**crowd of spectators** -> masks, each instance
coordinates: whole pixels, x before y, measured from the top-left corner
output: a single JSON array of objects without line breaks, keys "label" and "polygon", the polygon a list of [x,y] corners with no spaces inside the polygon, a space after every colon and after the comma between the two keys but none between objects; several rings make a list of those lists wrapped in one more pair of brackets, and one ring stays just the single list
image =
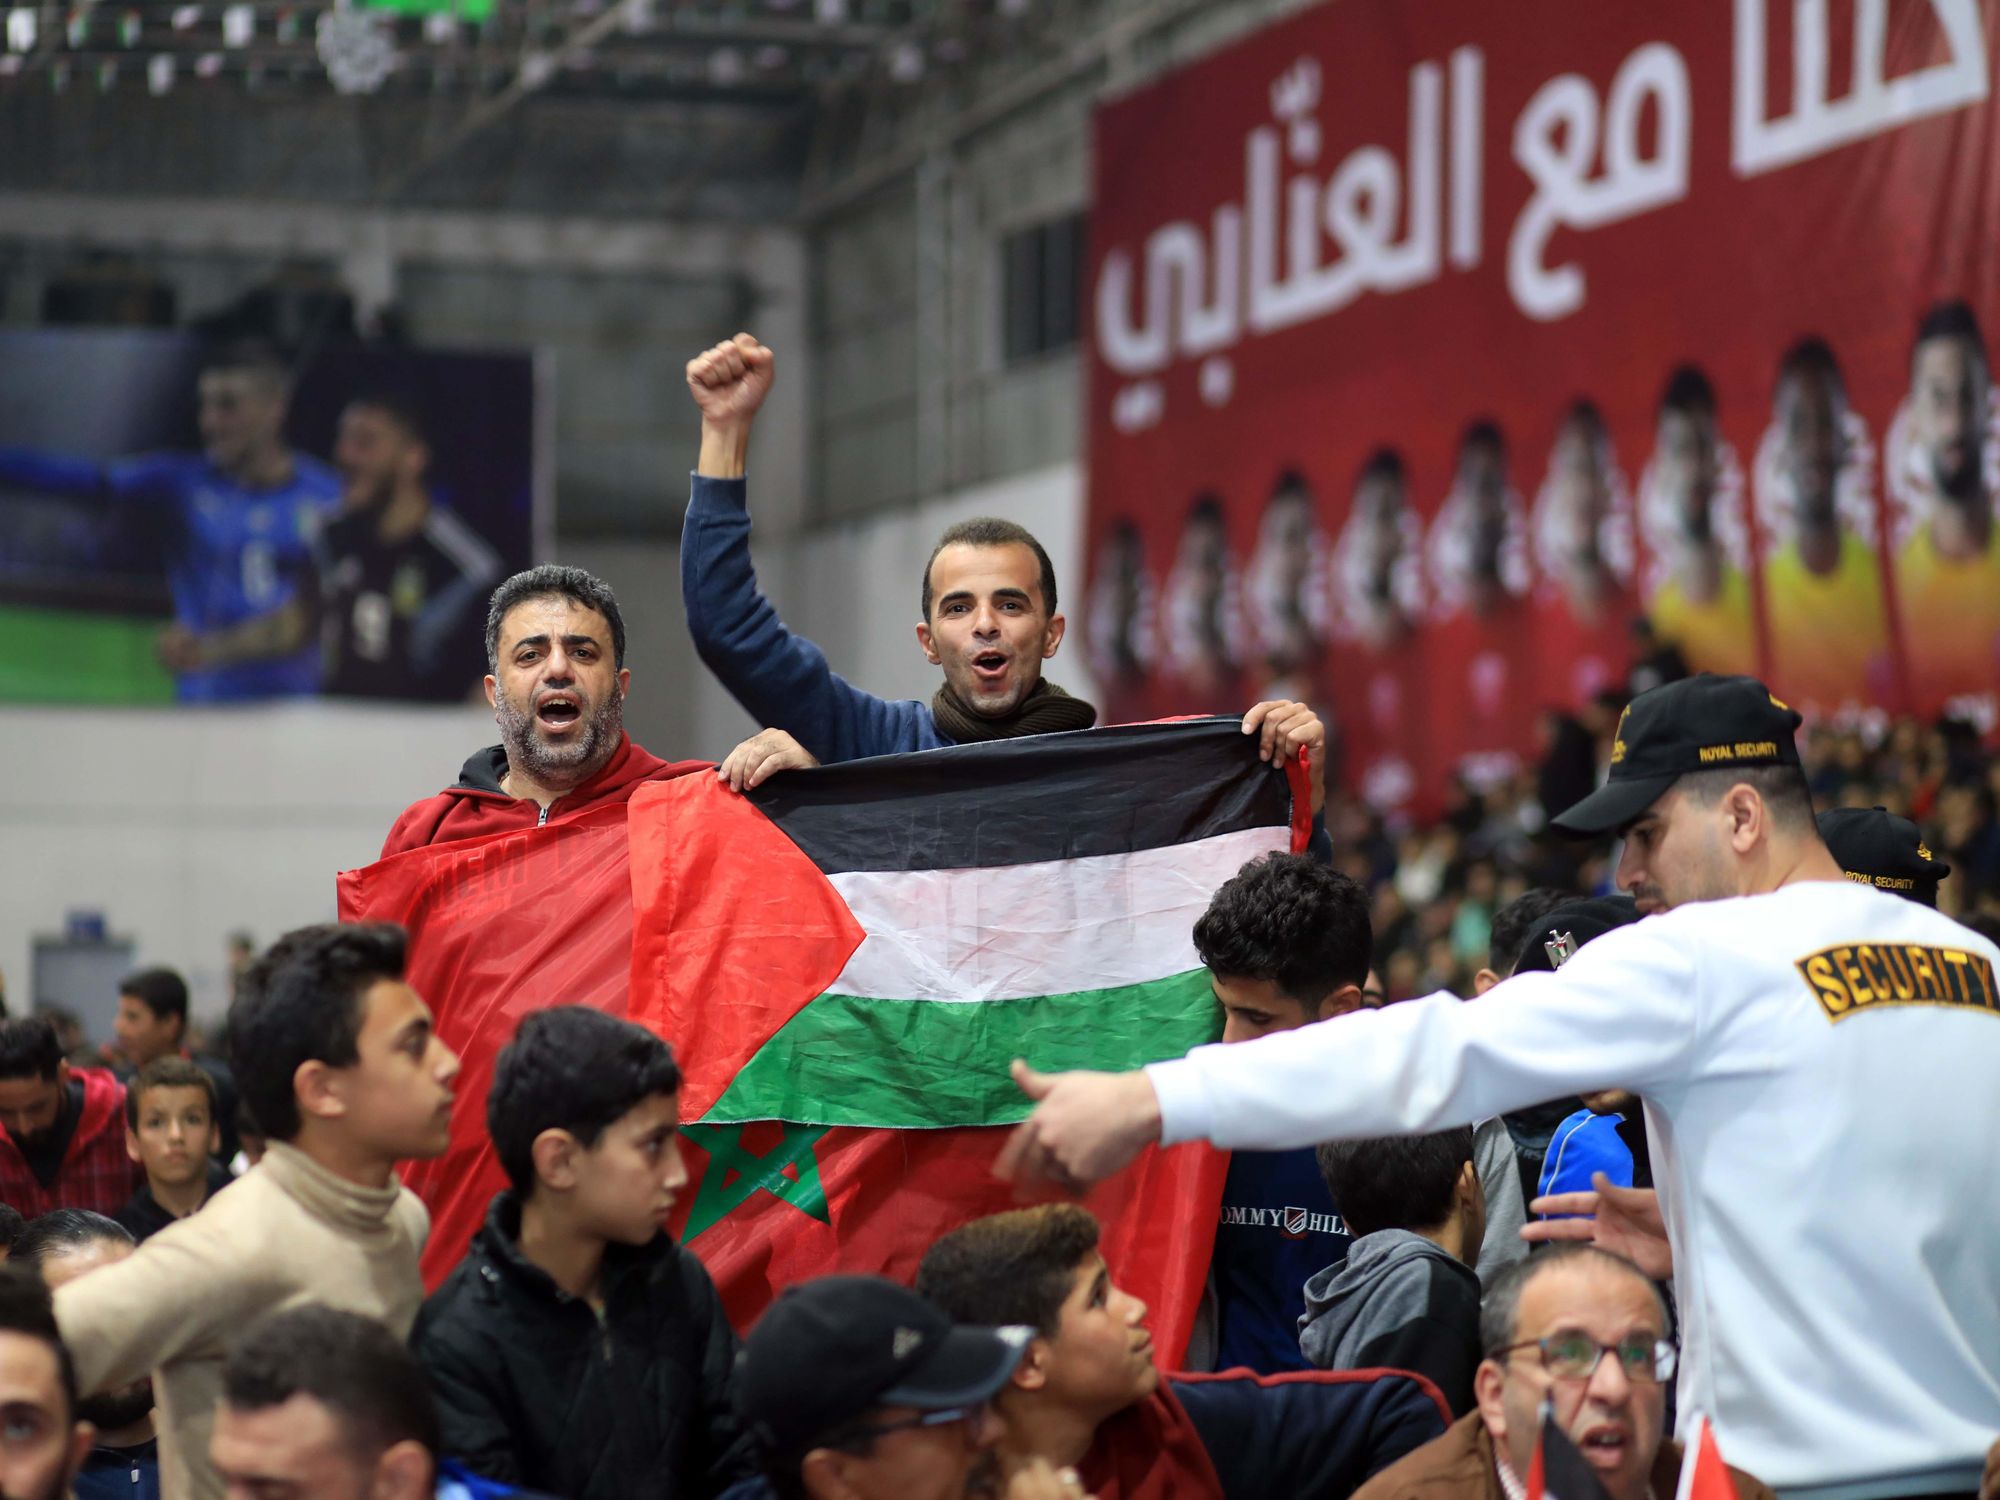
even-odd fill
[{"label": "crowd of spectators", "polygon": [[[680,1495],[742,1500],[1210,1500],[1290,1494],[1371,1500],[1561,1493],[1576,1500],[1771,1493],[1666,1438],[1677,1366],[1809,1494],[1965,1494],[1992,1433],[1992,1202],[1967,1191],[1994,1131],[1978,1128],[1926,1180],[1859,1181],[1937,1106],[1974,1107],[1989,1064],[1988,1026],[2000,951],[1911,901],[1856,889],[1817,834],[1812,809],[1887,807],[1955,867],[1941,904],[1972,919],[2000,908],[1999,775],[1970,732],[1908,723],[1813,735],[1797,765],[1791,711],[1749,678],[1687,683],[1721,717],[1696,739],[1657,696],[1632,711],[1686,753],[1664,779],[1612,755],[1625,704],[1611,696],[1547,721],[1539,762],[1495,786],[1458,785],[1437,819],[1393,825],[1335,794],[1306,853],[1260,856],[1220,886],[1190,935],[1223,1017],[1222,1045],[1136,1073],[1013,1074],[1037,1106],[993,1162],[999,1175],[1081,1190],[1158,1140],[1236,1145],[1219,1218],[1313,1248],[1307,1267],[1258,1238],[1214,1235],[1206,1308],[1220,1371],[1163,1372],[1132,1267],[1107,1260],[1098,1219],[1074,1202],[989,1214],[914,1246],[915,1284],[830,1275],[790,1284],[746,1331],[732,1326],[707,1264],[667,1230],[688,1183],[673,1040],[593,1007],[539,1001],[465,1071],[406,975],[409,934],[388,922],[341,923],[291,932],[239,974],[223,1064],[191,1045],[184,984],[162,970],[132,976],[120,1001],[116,1077],[39,1016],[0,1020],[0,1198],[0,1235],[20,1264],[0,1268],[0,1494],[11,1500],[169,1500]],[[948,530],[924,573],[919,643],[945,679],[932,702],[885,703],[851,686],[776,617],[750,570],[744,458],[773,357],[745,334],[689,365],[704,436],[682,549],[688,622],[704,661],[768,727],[718,768],[737,791],[799,767],[1085,728],[1096,711],[1040,677],[1063,638],[1048,555],[1019,526],[986,520]],[[546,566],[507,580],[492,598],[485,641],[501,741],[396,822],[383,855],[569,822],[707,766],[658,760],[623,733],[626,634],[611,589],[581,570]],[[1772,1143],[1825,1126],[1828,1022],[1888,1012],[1950,1089],[1919,1080],[1893,1044],[1840,1054],[1886,1135],[1840,1157],[1845,1189],[1898,1193],[1875,1221],[1818,1192],[1774,1203]],[[1530,1089],[1654,1084],[1689,1079],[1688,1040],[1750,1016],[1699,1083],[1791,1069],[1755,1099],[1680,1101],[1688,1130],[1662,1164],[1697,1171],[1707,1232],[1667,1234],[1632,1093],[1548,1099]],[[461,1088],[507,1178],[465,1254],[427,1297],[419,1262],[431,1219],[397,1169],[447,1152]],[[1503,1000],[1358,1010],[1444,988],[1470,998],[1638,922],[1636,902],[1597,912],[1616,852],[1552,835],[1557,814],[1585,835],[1626,829],[1659,890],[1657,924],[1603,943],[1565,976],[1524,974]],[[1871,1326],[1864,1308],[1777,1310],[1779,1260],[1805,1248],[1887,1299],[1921,1257],[1943,1293]],[[1856,923],[1810,959],[1819,1008],[1804,1009],[1791,948],[1778,955],[1687,849],[1714,854],[1742,896]],[[1324,759],[1324,726],[1307,704],[1270,699],[1244,716],[1265,760]],[[1709,994],[1670,935],[1719,913],[1740,924]],[[1579,1192],[1543,1159],[1598,1121],[1599,1156],[1625,1165]],[[1847,1429],[1798,1438],[1803,1418],[1854,1392]],[[1765,1357],[1819,1338],[1820,1364]],[[1686,1273],[1702,1294],[1674,1304],[1664,1283]],[[1893,1454],[1866,1451],[1878,1407]],[[1581,799],[1627,810],[1576,824]],[[1546,916],[1564,939],[1524,942]],[[2000,1445],[1982,1487],[2000,1496]]]},{"label": "crowd of spectators", "polygon": [[[1443,990],[1470,997],[1477,971],[1490,964],[1493,916],[1529,890],[1542,887],[1589,893],[1610,893],[1616,854],[1549,832],[1549,819],[1589,791],[1608,762],[1621,700],[1608,697],[1578,716],[1546,716],[1539,764],[1483,791],[1457,781],[1436,818],[1385,817],[1354,797],[1330,792],[1326,815],[1338,868],[1369,887],[1378,970],[1388,998],[1402,1000]],[[1930,849],[1953,869],[1940,887],[1938,908],[1956,917],[2000,915],[2000,761],[1965,723],[1900,718],[1866,728],[1811,728],[1802,735],[1801,748],[1816,809],[1881,807],[1917,822]]]}]

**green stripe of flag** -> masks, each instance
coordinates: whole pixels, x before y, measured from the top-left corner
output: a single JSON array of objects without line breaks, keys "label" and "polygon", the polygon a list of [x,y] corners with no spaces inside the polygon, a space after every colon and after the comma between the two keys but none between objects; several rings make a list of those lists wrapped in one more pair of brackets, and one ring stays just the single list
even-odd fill
[{"label": "green stripe of flag", "polygon": [[936,1128],[1013,1123],[1025,1117],[1029,1105],[1007,1075],[1008,1060],[1019,1055],[1042,1071],[1082,1068],[1128,1070],[1219,1039],[1222,1018],[1204,968],[1156,980],[1112,988],[981,1003],[866,998],[826,993],[807,1005],[747,1063],[703,1121],[711,1124],[762,1119],[886,1128]]}]

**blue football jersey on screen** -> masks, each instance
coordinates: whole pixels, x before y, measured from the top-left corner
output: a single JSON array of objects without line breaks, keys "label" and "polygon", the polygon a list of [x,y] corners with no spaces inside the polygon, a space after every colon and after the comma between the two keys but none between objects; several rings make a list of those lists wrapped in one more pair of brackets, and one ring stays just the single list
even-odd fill
[{"label": "blue football jersey on screen", "polygon": [[[0,480],[61,494],[101,494],[123,501],[169,508],[166,571],[178,624],[199,633],[223,630],[269,614],[297,597],[315,565],[315,540],[319,529],[338,509],[342,486],[328,466],[295,453],[291,480],[277,487],[257,490],[240,484],[200,455],[164,453],[108,463],[0,448]],[[315,692],[320,684],[321,656],[316,633],[308,629],[306,642],[291,656],[241,662],[179,674],[178,695],[184,701],[229,701]]]}]

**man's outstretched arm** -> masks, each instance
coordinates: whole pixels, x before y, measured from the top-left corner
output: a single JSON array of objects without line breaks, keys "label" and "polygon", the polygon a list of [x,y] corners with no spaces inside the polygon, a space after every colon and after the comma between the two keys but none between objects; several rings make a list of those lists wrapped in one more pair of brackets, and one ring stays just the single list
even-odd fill
[{"label": "man's outstretched arm", "polygon": [[930,747],[922,737],[923,709],[916,703],[892,703],[852,686],[833,672],[817,645],[792,633],[759,590],[751,558],[745,474],[750,432],[775,375],[775,355],[745,332],[688,362],[688,388],[702,414],[701,445],[680,547],[684,613],[698,654],[738,702],[759,722],[788,731],[819,759],[832,762]]},{"label": "man's outstretched arm", "polygon": [[1582,1090],[1625,1086],[1639,1091],[1687,1072],[1701,1040],[1696,962],[1687,945],[1647,929],[1670,924],[1658,919],[1599,939],[1557,973],[1518,975],[1472,1006],[1443,994],[1231,1046],[1209,1046],[1131,1074],[1071,1073],[1044,1077],[1017,1065],[1016,1080],[1038,1104],[995,1163],[1000,1174],[1077,1189],[1127,1165],[1148,1144],[1204,1139],[1230,1149],[1290,1149],[1327,1140],[1431,1132]]}]

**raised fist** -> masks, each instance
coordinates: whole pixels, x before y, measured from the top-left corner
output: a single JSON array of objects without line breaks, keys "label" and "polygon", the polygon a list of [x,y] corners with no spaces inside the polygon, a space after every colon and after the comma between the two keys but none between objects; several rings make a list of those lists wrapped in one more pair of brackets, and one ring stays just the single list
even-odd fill
[{"label": "raised fist", "polygon": [[689,388],[706,422],[719,425],[748,424],[763,402],[774,380],[775,355],[750,333],[738,333],[733,339],[717,344],[687,363],[686,372]]}]

